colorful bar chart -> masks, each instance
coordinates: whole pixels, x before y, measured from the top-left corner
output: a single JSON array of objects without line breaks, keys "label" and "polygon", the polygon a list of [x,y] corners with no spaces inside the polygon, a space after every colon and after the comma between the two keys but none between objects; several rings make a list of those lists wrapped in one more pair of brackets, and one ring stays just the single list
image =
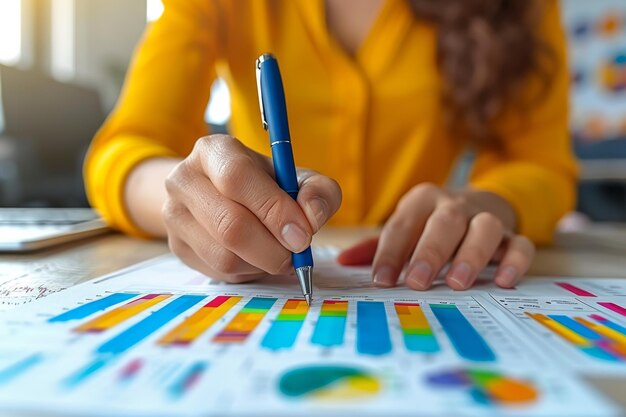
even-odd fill
[{"label": "colorful bar chart", "polygon": [[219,344],[232,344],[243,343],[256,328],[261,321],[277,300],[276,298],[271,298],[253,297],[228,324],[224,329],[213,338],[213,342]]},{"label": "colorful bar chart", "polygon": [[83,319],[90,315],[106,309],[119,303],[126,301],[139,295],[138,293],[115,293],[105,297],[95,300],[75,308],[49,319],[48,322],[64,322]]},{"label": "colorful bar chart", "polygon": [[118,354],[123,352],[132,347],[156,331],[171,320],[175,318],[205,298],[205,296],[199,295],[182,295],[172,301],[142,320],[111,339],[103,344],[97,349],[97,353],[102,354]]},{"label": "colorful bar chart", "polygon": [[440,347],[424,314],[421,307],[418,303],[395,303],[394,306],[399,319],[403,335],[404,342],[407,350],[414,352],[429,353],[434,353],[439,351]]},{"label": "colorful bar chart", "polygon": [[570,283],[564,282],[556,282],[555,284],[560,287],[578,296],[589,297],[596,297],[596,295],[588,291],[581,288]]},{"label": "colorful bar chart", "polygon": [[165,345],[188,345],[192,343],[211,326],[221,318],[243,298],[239,296],[217,296],[159,340],[158,344]]},{"label": "colorful bar chart", "polygon": [[563,315],[548,315],[527,313],[527,315],[553,332],[563,339],[571,344],[590,357],[606,361],[615,361],[626,360],[626,355],[620,354],[624,341],[623,334],[607,325],[609,321],[596,315],[591,316],[593,319],[599,317],[605,321],[600,323],[595,323],[580,317],[571,317]]},{"label": "colorful bar chart", "polygon": [[263,339],[261,345],[265,348],[273,350],[286,349],[291,348],[294,344],[310,308],[304,300],[292,299],[287,300],[282,309]]},{"label": "colorful bar chart", "polygon": [[626,317],[626,308],[611,302],[598,302],[598,306],[599,305],[620,315]]},{"label": "colorful bar chart", "polygon": [[495,361],[496,357],[494,353],[483,338],[461,312],[456,305],[450,304],[430,304],[431,309],[457,352],[460,356],[468,360],[480,362]]},{"label": "colorful bar chart", "polygon": [[348,302],[343,300],[324,300],[312,337],[311,344],[318,345],[325,347],[330,347],[342,345],[344,340],[344,334],[346,325],[348,306]]},{"label": "colorful bar chart", "polygon": [[171,294],[149,294],[129,302],[106,313],[74,329],[75,332],[82,333],[97,333],[105,331],[127,320],[153,306],[169,298]]},{"label": "colorful bar chart", "polygon": [[184,372],[182,376],[175,380],[175,382],[169,387],[168,392],[172,398],[177,399],[181,397],[194,386],[195,386],[201,377],[209,367],[207,363],[202,361],[199,361],[195,363]]},{"label": "colorful bar chart", "polygon": [[383,355],[391,352],[392,348],[389,330],[386,315],[385,307],[383,302],[365,301],[357,301],[357,333],[356,338],[357,350],[360,354],[371,355]]}]

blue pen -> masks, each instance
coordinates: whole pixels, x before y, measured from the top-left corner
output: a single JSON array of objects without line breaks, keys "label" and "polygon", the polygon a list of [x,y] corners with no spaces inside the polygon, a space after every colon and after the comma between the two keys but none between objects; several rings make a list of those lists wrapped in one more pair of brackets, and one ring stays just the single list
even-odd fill
[{"label": "blue pen", "polygon": [[[270,143],[276,180],[279,186],[296,201],[299,190],[295,165],[291,144],[284,91],[278,63],[275,57],[270,54],[263,54],[256,60],[256,75],[259,101],[263,128],[269,132]],[[302,252],[292,254],[292,262],[305,299],[309,306],[312,301],[312,278],[313,260],[310,246]]]}]

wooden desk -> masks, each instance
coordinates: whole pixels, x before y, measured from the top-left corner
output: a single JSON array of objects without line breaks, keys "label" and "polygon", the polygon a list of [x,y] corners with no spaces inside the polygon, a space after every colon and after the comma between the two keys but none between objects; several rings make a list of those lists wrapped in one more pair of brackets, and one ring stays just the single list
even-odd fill
[{"label": "wooden desk", "polygon": [[[169,252],[165,242],[137,240],[118,234],[110,234],[58,247],[54,249],[23,255],[0,255],[0,296],[12,288],[30,286],[35,291],[40,290],[45,296],[45,287],[48,282],[53,288],[67,287],[128,266],[133,264]],[[554,247],[539,249],[531,271],[531,275],[544,276],[569,276],[622,277],[626,279],[626,226],[593,227],[586,233],[558,235]],[[376,235],[376,229],[326,229],[315,238],[315,244],[330,244],[344,247],[364,237]],[[595,377],[587,380],[621,405],[626,416],[626,379],[602,377]],[[603,235],[609,239],[610,243],[602,243]]]}]

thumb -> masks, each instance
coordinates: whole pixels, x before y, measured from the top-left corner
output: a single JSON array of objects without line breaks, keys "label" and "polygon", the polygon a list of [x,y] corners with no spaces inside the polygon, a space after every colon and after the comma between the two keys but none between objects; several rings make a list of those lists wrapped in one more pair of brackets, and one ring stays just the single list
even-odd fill
[{"label": "thumb", "polygon": [[330,219],[339,208],[341,204],[342,196],[341,189],[336,181],[312,170],[298,170],[299,190],[297,201],[302,208],[315,234]]},{"label": "thumb", "polygon": [[338,263],[345,266],[357,266],[370,265],[372,262],[377,248],[379,237],[374,237],[360,242],[349,248],[344,250],[338,255],[337,260]]}]

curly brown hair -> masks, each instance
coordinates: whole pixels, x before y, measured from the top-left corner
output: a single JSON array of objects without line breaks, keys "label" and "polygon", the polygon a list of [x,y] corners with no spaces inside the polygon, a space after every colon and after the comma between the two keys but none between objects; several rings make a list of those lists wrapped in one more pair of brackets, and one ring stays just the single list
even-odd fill
[{"label": "curly brown hair", "polygon": [[[449,114],[452,125],[461,126],[476,143],[497,146],[500,142],[498,136],[488,124],[513,100],[522,106],[530,103],[522,103],[519,91],[520,85],[531,74],[538,75],[542,85],[541,92],[545,92],[551,82],[556,66],[555,54],[541,39],[537,30],[546,0],[408,0],[417,17],[429,21],[436,27],[438,35],[437,57],[444,83],[444,100],[450,110]],[[538,94],[532,99],[540,99],[542,94]]]}]

